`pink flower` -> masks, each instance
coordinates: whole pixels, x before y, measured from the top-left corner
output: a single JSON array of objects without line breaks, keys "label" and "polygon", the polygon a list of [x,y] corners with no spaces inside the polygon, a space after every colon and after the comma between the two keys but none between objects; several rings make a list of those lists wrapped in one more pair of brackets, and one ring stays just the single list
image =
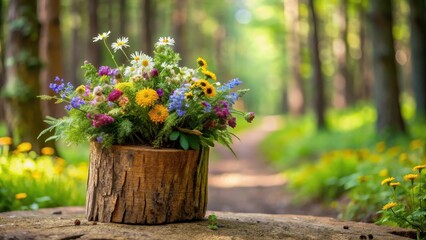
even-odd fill
[{"label": "pink flower", "polygon": [[117,89],[114,89],[108,96],[108,101],[115,101],[117,100],[122,96],[123,92]]}]

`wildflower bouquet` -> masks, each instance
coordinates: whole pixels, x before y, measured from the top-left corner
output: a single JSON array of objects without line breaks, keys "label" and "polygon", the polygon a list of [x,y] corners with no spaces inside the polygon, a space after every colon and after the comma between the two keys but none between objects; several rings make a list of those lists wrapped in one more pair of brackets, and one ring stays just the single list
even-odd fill
[{"label": "wildflower bouquet", "polygon": [[[236,124],[235,114],[244,115],[247,121],[251,122],[255,116],[253,112],[245,113],[233,109],[233,104],[249,90],[245,89],[234,90],[242,82],[235,78],[224,84],[218,82],[214,73],[208,70],[208,63],[202,58],[198,58],[196,62],[196,68],[180,67],[178,63],[180,59],[179,54],[173,51],[174,39],[167,37],[162,37],[155,45],[154,56],[150,57],[142,52],[136,51],[128,56],[124,50],[128,47],[128,38],[120,38],[109,47],[106,40],[111,32],[100,34],[93,41],[102,41],[109,52],[115,65],[114,67],[104,66],[97,68],[86,61],[82,67],[85,71],[85,83],[75,88],[69,83],[65,83],[63,79],[57,77],[50,87],[56,94],[52,96],[40,96],[46,100],[54,100],[58,103],[66,103],[67,116],[58,119],[49,117],[45,120],[50,126],[40,134],[53,131],[53,136],[48,139],[61,139],[71,143],[80,143],[88,140],[100,142],[104,148],[116,144],[125,144],[148,145],[158,148],[163,147],[189,149],[198,149],[203,146],[214,146],[215,141],[223,144],[230,148],[233,134],[229,131],[228,127],[234,128]],[[127,65],[118,65],[114,55],[118,50],[129,60]]]}]

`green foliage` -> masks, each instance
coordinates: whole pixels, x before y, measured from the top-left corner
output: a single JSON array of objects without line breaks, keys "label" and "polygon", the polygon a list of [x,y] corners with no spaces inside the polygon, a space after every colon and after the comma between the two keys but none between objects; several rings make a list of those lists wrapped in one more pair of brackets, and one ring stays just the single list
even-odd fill
[{"label": "green foliage", "polygon": [[208,228],[212,230],[218,230],[219,227],[218,226],[217,216],[214,214],[212,214],[208,216],[208,219],[209,223]]},{"label": "green foliage", "polygon": [[85,201],[85,190],[88,167],[87,163],[82,163],[75,165],[68,165],[64,159],[48,155],[37,155],[35,152],[18,148],[13,151],[9,151],[9,145],[4,145],[0,147],[0,211],[35,209],[48,207],[80,205],[84,205]]}]

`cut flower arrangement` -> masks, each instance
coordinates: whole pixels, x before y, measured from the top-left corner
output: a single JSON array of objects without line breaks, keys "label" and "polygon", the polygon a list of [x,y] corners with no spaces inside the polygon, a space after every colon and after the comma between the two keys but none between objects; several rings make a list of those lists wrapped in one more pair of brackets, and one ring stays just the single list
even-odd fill
[{"label": "cut flower arrangement", "polygon": [[[45,100],[54,100],[58,103],[66,103],[67,116],[60,118],[47,117],[46,121],[50,126],[41,133],[54,132],[48,140],[64,140],[69,143],[80,143],[88,141],[97,141],[104,147],[115,145],[148,145],[157,148],[165,148],[197,149],[201,147],[214,146],[214,142],[219,142],[231,149],[232,138],[233,134],[228,129],[236,127],[236,119],[235,114],[242,114],[249,123],[254,119],[254,112],[245,113],[232,108],[236,101],[246,93],[249,89],[235,89],[242,82],[238,79],[233,79],[223,84],[217,81],[215,74],[207,69],[208,64],[202,57],[193,62],[196,68],[182,67],[178,65],[180,58],[178,53],[173,51],[174,39],[169,37],[163,37],[156,43],[153,57],[138,51],[129,55],[124,51],[128,46],[128,38],[122,37],[112,44],[110,48],[106,41],[109,36],[110,32],[106,32],[94,38],[94,42],[102,42],[110,53],[115,66],[101,66],[97,68],[86,61],[82,67],[85,71],[85,83],[75,88],[71,83],[66,83],[58,76],[49,86],[56,94],[52,96],[43,95],[39,97]],[[116,52],[121,52],[128,61],[127,65],[118,65],[115,59]]]}]

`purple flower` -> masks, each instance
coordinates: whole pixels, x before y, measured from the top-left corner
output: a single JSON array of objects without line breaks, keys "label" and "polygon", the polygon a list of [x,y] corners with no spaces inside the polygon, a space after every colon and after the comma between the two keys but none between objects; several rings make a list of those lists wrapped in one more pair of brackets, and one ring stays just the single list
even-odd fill
[{"label": "purple flower", "polygon": [[201,104],[203,105],[205,109],[204,108],[204,112],[206,112],[206,113],[211,111],[211,104],[205,101],[204,100]]},{"label": "purple flower", "polygon": [[236,126],[236,118],[234,117],[228,120],[228,125],[233,128],[237,127]]},{"label": "purple flower", "polygon": [[102,134],[101,136],[96,137],[96,139],[98,143],[102,143],[103,139],[103,138]]},{"label": "purple flower", "polygon": [[150,72],[149,74],[151,78],[159,76],[158,75],[158,70],[155,68],[153,68]]},{"label": "purple flower", "polygon": [[108,71],[108,76],[112,76],[113,77],[117,75],[119,71],[117,70],[119,69],[110,69],[109,73]]},{"label": "purple flower", "polygon": [[214,111],[219,118],[226,119],[230,116],[230,113],[228,107],[228,103],[226,101],[222,100],[218,102],[220,103],[214,107]]},{"label": "purple flower", "polygon": [[174,110],[176,110],[177,113],[179,117],[181,117],[187,112],[183,109],[186,107],[185,102],[185,97],[184,95],[187,89],[186,87],[183,87],[176,89],[170,97],[170,102],[168,108],[168,109],[170,112]]},{"label": "purple flower", "polygon": [[95,126],[93,127],[98,128],[109,124],[115,121],[116,120],[112,117],[108,115],[104,114],[95,114],[93,119],[92,120],[92,126]]},{"label": "purple flower", "polygon": [[60,78],[57,75],[54,80],[54,81],[58,83],[51,83],[49,84],[49,88],[51,89],[55,92],[59,94],[65,87],[64,80]]},{"label": "purple flower", "polygon": [[246,114],[245,115],[244,117],[247,122],[251,123],[255,117],[255,113],[254,112],[250,112]]},{"label": "purple flower", "polygon": [[156,90],[157,93],[160,98],[162,97],[164,93],[163,89],[160,88]]},{"label": "purple flower", "polygon": [[110,67],[106,66],[100,66],[98,71],[98,75],[100,76],[109,75],[110,71],[111,71]]},{"label": "purple flower", "polygon": [[117,89],[114,89],[108,96],[108,101],[112,101],[112,102],[117,100],[122,96],[123,92]]}]

